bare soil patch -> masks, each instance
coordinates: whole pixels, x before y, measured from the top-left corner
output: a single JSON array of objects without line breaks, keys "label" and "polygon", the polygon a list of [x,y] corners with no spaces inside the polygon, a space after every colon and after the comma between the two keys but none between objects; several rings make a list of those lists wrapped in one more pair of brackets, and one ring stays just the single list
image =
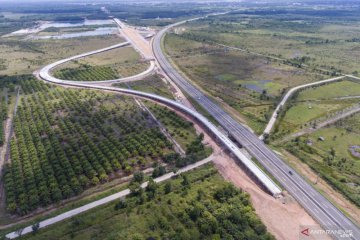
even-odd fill
[{"label": "bare soil patch", "polygon": [[[234,160],[224,154],[221,154],[213,161],[222,176],[227,180],[231,182],[238,187],[249,193],[252,204],[256,211],[256,212],[263,222],[267,227],[269,232],[273,234],[277,239],[281,240],[298,239],[301,225],[308,225],[320,227],[315,221],[291,196],[286,193],[284,199],[276,199],[263,191],[239,166]],[[310,239],[316,239],[314,238],[309,238]]]}]

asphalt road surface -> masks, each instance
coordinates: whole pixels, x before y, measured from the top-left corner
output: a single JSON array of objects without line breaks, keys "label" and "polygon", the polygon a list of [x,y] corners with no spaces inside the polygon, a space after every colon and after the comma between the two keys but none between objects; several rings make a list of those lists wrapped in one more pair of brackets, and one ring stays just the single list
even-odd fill
[{"label": "asphalt road surface", "polygon": [[[161,46],[161,41],[164,33],[172,27],[188,22],[183,21],[178,23],[170,25],[158,32],[153,41],[153,49],[155,57],[162,69],[177,85],[194,99],[216,119],[228,132],[239,143],[246,149],[265,167],[267,171],[275,177],[282,185],[307,211],[323,228],[334,233],[333,237],[337,239],[360,239],[360,230],[358,226],[349,219],[338,209],[334,205],[318,192],[299,175],[295,170],[290,167],[276,154],[253,133],[234,119],[219,106],[212,101],[179,73],[176,70],[170,63],[162,51]],[[352,235],[342,237],[343,230]],[[200,19],[197,18],[189,21]]]}]

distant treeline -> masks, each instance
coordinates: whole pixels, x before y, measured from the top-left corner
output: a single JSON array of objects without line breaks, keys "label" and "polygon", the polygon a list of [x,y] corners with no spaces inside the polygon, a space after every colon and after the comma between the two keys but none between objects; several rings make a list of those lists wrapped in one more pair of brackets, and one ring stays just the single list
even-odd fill
[{"label": "distant treeline", "polygon": [[285,15],[292,14],[309,16],[326,17],[340,17],[359,16],[353,11],[344,10],[328,9],[324,10],[298,9],[258,9],[260,10],[255,9],[253,10],[249,10],[239,11],[231,13],[229,14],[236,14],[257,15]]}]

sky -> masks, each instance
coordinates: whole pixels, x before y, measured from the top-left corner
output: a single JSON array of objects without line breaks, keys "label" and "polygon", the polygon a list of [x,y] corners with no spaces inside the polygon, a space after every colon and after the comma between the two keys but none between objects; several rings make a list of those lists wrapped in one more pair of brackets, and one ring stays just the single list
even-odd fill
[{"label": "sky", "polygon": [[[89,2],[93,3],[94,2],[98,3],[111,2],[134,2],[137,0],[0,0],[0,2],[79,2],[83,3],[85,2]],[[205,2],[209,0],[173,0],[171,1],[186,2],[192,1],[196,2],[200,2],[202,1]],[[146,1],[150,2],[152,1],[156,2],[163,1],[169,1],[167,0],[140,0],[142,1]],[[224,0],[212,0],[221,2]],[[234,1],[240,1],[238,0],[231,0]]]}]

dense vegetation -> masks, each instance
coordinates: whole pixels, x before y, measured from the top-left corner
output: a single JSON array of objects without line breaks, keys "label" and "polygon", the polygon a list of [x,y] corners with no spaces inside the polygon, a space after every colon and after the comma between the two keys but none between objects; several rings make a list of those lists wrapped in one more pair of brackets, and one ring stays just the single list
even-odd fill
[{"label": "dense vegetation", "polygon": [[[8,107],[7,96],[2,96],[0,100],[0,123],[2,123],[0,127],[0,145],[1,147],[4,143],[4,124],[3,122],[7,119],[8,115]],[[4,91],[4,89],[0,89],[0,91],[3,90],[3,93],[7,95],[7,91]]]},{"label": "dense vegetation", "polygon": [[70,80],[81,81],[91,81],[108,80],[117,79],[119,76],[111,67],[107,66],[92,66],[83,64],[78,68],[65,68],[55,72],[54,76],[60,79]]},{"label": "dense vegetation", "polygon": [[[269,233],[256,215],[250,203],[249,196],[223,180],[210,164],[199,169],[181,176],[159,185],[151,181],[148,187],[144,190],[134,191],[132,195],[124,200],[117,201],[46,229],[38,231],[35,235],[23,236],[27,239],[106,239],[177,239],[181,240],[192,239],[274,239]],[[140,175],[138,182],[143,181]]]},{"label": "dense vegetation", "polygon": [[0,75],[0,87],[2,88],[6,87],[9,88],[10,91],[14,91],[15,89],[15,85],[19,84],[22,81],[28,80],[32,78],[32,75],[20,75],[12,76],[4,75]]},{"label": "dense vegetation", "polygon": [[106,95],[92,91],[55,88],[34,80],[20,82],[24,93],[14,124],[15,135],[11,141],[11,164],[7,164],[4,168],[4,178],[8,210],[13,213],[24,214],[40,206],[44,206],[80,194],[84,189],[131,173],[137,169],[143,169],[151,166],[153,162],[160,162],[169,154],[173,153],[172,145],[160,131],[156,122],[131,99],[114,95]]},{"label": "dense vegetation", "polygon": [[33,26],[35,24],[32,22],[28,22],[21,20],[22,21],[7,18],[0,13],[0,36],[14,31],[18,30],[22,28],[29,27]]},{"label": "dense vegetation", "polygon": [[197,3],[172,3],[175,8],[169,8],[168,3],[160,3],[153,5],[145,3],[129,4],[120,2],[116,4],[106,3],[102,5],[111,12],[102,11],[100,7],[96,4],[83,4],[79,3],[69,4],[57,2],[47,2],[46,4],[34,2],[30,4],[18,4],[9,1],[1,4],[0,13],[0,35],[12,32],[24,28],[35,26],[37,21],[57,21],[76,22],[83,21],[84,18],[89,19],[107,19],[110,14],[121,19],[125,19],[132,24],[143,25],[159,25],[163,26],[174,22],[177,18],[188,17],[201,14],[205,14],[216,10],[217,7],[219,9],[228,8],[222,4],[213,4],[211,9],[208,5]]}]

